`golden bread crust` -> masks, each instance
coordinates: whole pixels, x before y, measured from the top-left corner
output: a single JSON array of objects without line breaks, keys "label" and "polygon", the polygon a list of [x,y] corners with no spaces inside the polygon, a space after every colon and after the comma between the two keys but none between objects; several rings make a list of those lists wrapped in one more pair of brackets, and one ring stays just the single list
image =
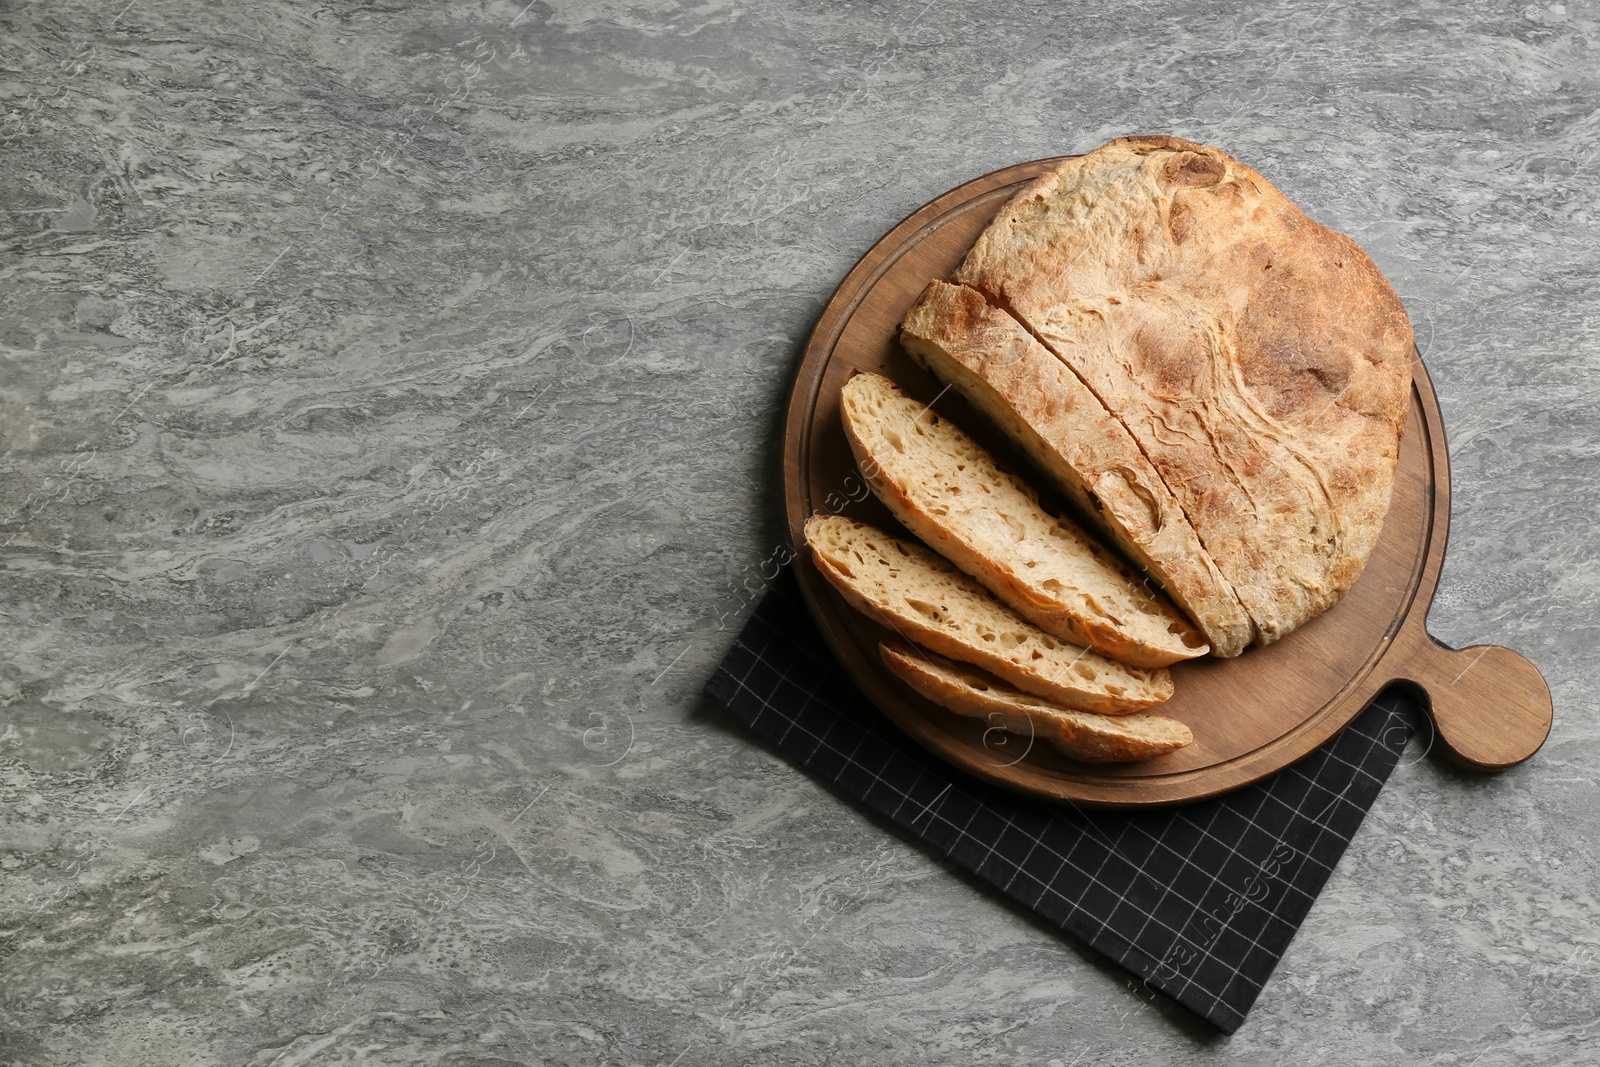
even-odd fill
[{"label": "golden bread crust", "polygon": [[1405,309],[1374,264],[1351,239],[1313,221],[1261,175],[1217,149],[1170,137],[1125,138],[1069,161],[1025,187],[999,213],[953,277],[1014,316],[1070,369],[1127,429],[1161,477],[1253,621],[1261,644],[1276,639],[1331,606],[1357,579],[1376,542],[1389,502],[1409,395],[1413,340]]}]

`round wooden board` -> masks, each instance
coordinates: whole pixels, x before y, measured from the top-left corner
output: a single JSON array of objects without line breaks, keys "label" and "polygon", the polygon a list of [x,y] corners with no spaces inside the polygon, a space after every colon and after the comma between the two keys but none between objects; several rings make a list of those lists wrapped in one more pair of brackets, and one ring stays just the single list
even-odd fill
[{"label": "round wooden board", "polygon": [[1427,635],[1425,622],[1444,556],[1449,516],[1448,454],[1437,400],[1419,355],[1414,363],[1412,404],[1403,437],[1393,501],[1379,542],[1360,580],[1334,608],[1276,643],[1228,661],[1206,657],[1172,667],[1176,696],[1157,710],[1186,722],[1196,735],[1193,745],[1157,759],[1120,765],[1086,765],[1067,759],[1045,744],[986,728],[985,722],[948,713],[903,686],[882,667],[877,645],[892,635],[850,609],[813,567],[803,549],[803,524],[814,512],[845,514],[909,537],[866,489],[857,472],[839,421],[839,388],[856,371],[882,372],[983,442],[1014,468],[1028,470],[1027,463],[952,391],[945,391],[899,348],[896,326],[930,280],[947,278],[982,230],[1019,186],[1060,160],[1040,160],[1005,168],[956,188],[917,211],[877,243],[841,282],[810,337],[788,404],[785,446],[786,510],[801,588],[820,629],[854,680],[893,721],[933,752],[978,776],[1030,795],[1097,806],[1150,807],[1191,802],[1243,787],[1300,760],[1353,719],[1382,688],[1397,682],[1408,684],[1430,705],[1440,746],[1456,761],[1482,770],[1500,769],[1526,759],[1542,744],[1552,722],[1549,690],[1537,669],[1517,654],[1494,646],[1449,650]]}]

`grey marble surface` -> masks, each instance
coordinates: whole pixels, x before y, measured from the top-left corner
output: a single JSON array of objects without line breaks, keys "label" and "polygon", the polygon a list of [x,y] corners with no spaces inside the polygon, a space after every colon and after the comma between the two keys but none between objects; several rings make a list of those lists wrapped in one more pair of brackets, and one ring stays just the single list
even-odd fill
[{"label": "grey marble surface", "polygon": [[[0,1062],[11,1064],[584,1064],[1595,1063],[1600,1047],[1600,736],[1591,679],[1600,631],[1600,231],[1600,10],[1588,5],[1144,2],[1100,9],[1005,2],[672,4],[654,0],[205,4],[196,0],[0,3],[0,438]],[[1411,306],[1452,437],[1455,534],[1431,626],[1443,641],[1510,643],[1544,668],[1556,697],[1555,732],[1534,762],[1495,778],[1464,777],[1414,749],[1390,783],[1242,1032],[1228,1040],[851,808],[745,736],[697,692],[751,604],[743,589],[780,541],[776,420],[801,341],[836,281],[877,236],[932,195],[1006,163],[1090,147],[1126,132],[1172,132],[1225,146],[1370,250]]]}]

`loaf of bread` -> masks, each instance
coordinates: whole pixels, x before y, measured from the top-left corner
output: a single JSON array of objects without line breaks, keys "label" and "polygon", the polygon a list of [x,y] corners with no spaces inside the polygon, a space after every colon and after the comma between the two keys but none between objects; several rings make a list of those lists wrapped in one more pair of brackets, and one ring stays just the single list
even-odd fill
[{"label": "loaf of bread", "polygon": [[1042,739],[1069,757],[1088,763],[1128,762],[1154,758],[1190,744],[1194,737],[1188,726],[1173,718],[1148,712],[1116,716],[1091,714],[1060,707],[1015,689],[994,676],[923,649],[881,643],[880,654],[889,670],[923,697],[958,714],[984,719],[989,725],[1025,737]]},{"label": "loaf of bread", "polygon": [[1013,318],[1062,363],[1131,435],[1184,513],[1203,547],[1250,617],[1259,643],[1274,641],[1332,605],[1358,578],[1378,538],[1390,500],[1400,434],[1408,410],[1413,340],[1405,308],[1371,260],[1351,239],[1313,221],[1261,175],[1217,149],[1169,137],[1124,138],[1064,163],[1026,186],[1000,210],[952,277]]},{"label": "loaf of bread", "polygon": [[1112,714],[1135,712],[1169,699],[1173,691],[1169,672],[1128,666],[1047,634],[997,600],[979,583],[927,548],[898,539],[872,527],[841,516],[816,515],[807,521],[804,532],[814,565],[852,607],[909,640],[954,659],[976,665],[1021,690],[1073,709]]},{"label": "loaf of bread", "polygon": [[1159,667],[1206,653],[1205,638],[1155,588],[1074,523],[1046,512],[1032,487],[997,464],[991,455],[960,429],[877,374],[854,375],[841,392],[841,411],[845,432],[866,482],[892,513],[919,539],[977,580],[1006,605],[1047,632],[1133,666]]},{"label": "loaf of bread", "polygon": [[1163,589],[1202,631],[1214,656],[1235,657],[1253,640],[1255,629],[1228,582],[1222,577],[1171,493],[1130,434],[1070,370],[1005,312],[986,303],[982,295],[970,288],[934,281],[902,322],[900,338],[904,348],[936,377],[954,387],[1008,435],[1101,532]]}]

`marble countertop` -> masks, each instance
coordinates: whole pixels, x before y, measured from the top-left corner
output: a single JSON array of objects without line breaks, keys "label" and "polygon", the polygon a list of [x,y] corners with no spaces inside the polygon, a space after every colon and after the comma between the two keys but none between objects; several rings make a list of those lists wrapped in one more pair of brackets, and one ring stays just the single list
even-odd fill
[{"label": "marble countertop", "polygon": [[[1047,6],[1012,2],[670,4],[654,0],[205,4],[196,0],[57,0],[0,7],[0,565],[0,1064],[475,1064],[1334,1063],[1499,1065],[1591,1062],[1600,1039],[1600,731],[1589,673],[1600,636],[1600,10],[1594,5],[1272,2]],[[1555,731],[1533,762],[1496,777],[1465,776],[1412,748],[1242,1029],[1228,1039],[849,806],[749,738],[699,694],[783,541],[776,481],[779,412],[802,340],[837,280],[879,235],[931,196],[1003,164],[1088,148],[1128,132],[1170,132],[1224,146],[1370,251],[1409,304],[1452,438],[1454,536],[1430,627],[1447,644],[1507,643],[1544,669],[1556,699]]]}]

